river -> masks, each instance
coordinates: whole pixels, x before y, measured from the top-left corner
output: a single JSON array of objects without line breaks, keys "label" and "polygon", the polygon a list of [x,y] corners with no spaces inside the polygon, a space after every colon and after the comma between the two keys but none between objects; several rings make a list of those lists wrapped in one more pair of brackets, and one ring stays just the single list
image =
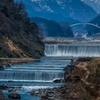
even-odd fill
[{"label": "river", "polygon": [[[64,70],[63,72],[64,67],[66,67],[70,62],[70,60],[69,60],[64,59],[63,61],[63,57],[57,57],[57,59],[51,59],[55,57],[53,56],[54,57],[50,56],[52,57],[45,56],[40,59],[40,62],[35,62],[19,64],[12,65],[12,66],[4,70],[5,71],[0,71],[0,84],[6,84],[11,86],[12,87],[16,87],[16,91],[21,94],[21,100],[39,100],[39,98],[34,96],[30,96],[29,93],[30,91],[35,90],[47,88],[61,87],[62,86],[66,84],[62,82],[63,83],[54,83],[53,80],[55,79],[59,79],[57,78],[63,79],[64,77]],[[7,91],[4,91],[5,94],[7,98],[8,98],[7,95],[11,93]],[[20,87],[22,88],[17,88]],[[8,100],[10,99],[6,99]]]},{"label": "river", "polygon": [[[90,57],[91,55],[91,57],[95,56],[96,57],[100,56],[100,45],[98,44],[63,44],[46,44],[45,47],[45,56],[43,57],[41,57],[40,62],[25,63],[21,64],[17,64],[13,65],[9,68],[5,69],[4,71],[0,71],[0,84],[7,84],[13,87],[22,87],[15,90],[21,95],[21,100],[39,100],[39,98],[37,97],[30,96],[29,93],[32,90],[34,90],[48,88],[60,87],[64,85],[66,83],[54,83],[53,80],[57,78],[63,79],[64,77],[64,73],[63,69],[70,63],[70,59],[69,61],[68,58],[75,57],[80,57],[78,56],[84,57],[82,56],[88,57],[86,56]],[[6,91],[4,91],[4,92],[6,96],[11,92]]]}]

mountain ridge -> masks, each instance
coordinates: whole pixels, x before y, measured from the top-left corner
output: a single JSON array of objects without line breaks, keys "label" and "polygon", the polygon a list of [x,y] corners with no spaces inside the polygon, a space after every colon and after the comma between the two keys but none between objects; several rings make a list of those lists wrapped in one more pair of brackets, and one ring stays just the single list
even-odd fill
[{"label": "mountain ridge", "polygon": [[[92,9],[93,8],[89,6],[83,2],[79,0],[73,0],[75,1],[69,0],[44,0],[45,1],[38,0],[34,0],[30,1],[32,0],[26,1],[28,0],[23,0],[21,1],[25,4],[27,11],[28,9],[29,15],[29,16],[46,18],[46,19],[50,19],[50,16],[51,16],[51,17],[55,15],[54,20],[58,21],[61,20],[60,22],[63,21],[67,22],[66,18],[71,18],[75,20],[84,21],[88,21],[95,17],[97,15],[95,11]],[[21,0],[14,0],[19,2]],[[56,19],[59,17],[60,15],[60,19]],[[51,18],[52,21],[54,19],[52,18]],[[88,17],[89,16],[91,17]]]},{"label": "mountain ridge", "polygon": [[90,6],[99,14],[100,12],[100,0],[80,0],[82,1],[89,5]]},{"label": "mountain ridge", "polygon": [[32,17],[31,20],[35,22],[36,24],[37,22],[37,24],[40,28],[41,29],[42,29],[43,34],[44,32],[44,36],[55,37],[74,37],[72,30],[69,24],[64,22],[60,23],[56,22],[56,21],[44,19],[45,18]]}]

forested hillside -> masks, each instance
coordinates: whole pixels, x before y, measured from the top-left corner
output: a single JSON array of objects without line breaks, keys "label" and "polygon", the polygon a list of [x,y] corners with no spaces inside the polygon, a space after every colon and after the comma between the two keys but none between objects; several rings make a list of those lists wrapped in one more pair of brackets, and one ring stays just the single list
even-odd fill
[{"label": "forested hillside", "polygon": [[51,20],[48,20],[44,18],[32,17],[32,20],[36,22],[41,29],[43,30],[44,36],[55,37],[73,37],[74,36],[71,28],[69,24],[64,22],[59,23],[55,21]]},{"label": "forested hillside", "polygon": [[[91,35],[95,35],[96,33],[100,33],[100,28],[95,27],[96,26],[91,26],[87,25],[86,30],[87,30],[92,33],[91,34]],[[90,21],[90,23],[92,23],[99,26],[100,27],[100,13],[97,17]]]},{"label": "forested hillside", "polygon": [[15,4],[13,0],[0,0],[0,57],[38,57],[43,54],[43,43],[42,43],[40,38],[39,35],[40,34],[39,31],[38,26],[27,17],[27,12],[26,12],[22,3],[17,3]]}]

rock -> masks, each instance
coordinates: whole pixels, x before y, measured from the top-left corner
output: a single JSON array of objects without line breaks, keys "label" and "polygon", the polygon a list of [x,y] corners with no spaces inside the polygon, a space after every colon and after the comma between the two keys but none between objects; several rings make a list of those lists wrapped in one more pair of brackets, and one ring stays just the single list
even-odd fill
[{"label": "rock", "polygon": [[0,89],[4,89],[4,90],[9,88],[9,86],[5,84],[1,85],[0,84]]},{"label": "rock", "polygon": [[48,99],[47,96],[43,95],[41,96],[41,100],[47,100]]},{"label": "rock", "polygon": [[21,96],[17,93],[11,93],[13,94],[9,94],[8,97],[12,99],[21,99]]},{"label": "rock", "polygon": [[54,79],[53,82],[56,83],[60,83],[64,80],[60,79]]},{"label": "rock", "polygon": [[13,82],[13,80],[8,80],[8,82]]},{"label": "rock", "polygon": [[11,88],[11,86],[8,91],[13,93],[17,91],[17,88],[13,88],[15,87]]},{"label": "rock", "polygon": [[39,97],[42,97],[42,92],[40,91],[36,91],[31,94]]},{"label": "rock", "polygon": [[39,91],[35,91],[35,92],[33,93],[37,95],[41,93]]},{"label": "rock", "polygon": [[0,65],[0,70],[3,70],[7,68],[3,65]]},{"label": "rock", "polygon": [[12,65],[11,64],[7,64],[6,67],[11,67]]},{"label": "rock", "polygon": [[6,98],[2,91],[0,91],[0,100],[6,100]]},{"label": "rock", "polygon": [[71,77],[72,81],[73,82],[79,82],[81,80],[80,76],[73,76]]},{"label": "rock", "polygon": [[71,77],[71,75],[67,75],[69,76],[64,76],[65,80],[65,82],[72,82]]}]

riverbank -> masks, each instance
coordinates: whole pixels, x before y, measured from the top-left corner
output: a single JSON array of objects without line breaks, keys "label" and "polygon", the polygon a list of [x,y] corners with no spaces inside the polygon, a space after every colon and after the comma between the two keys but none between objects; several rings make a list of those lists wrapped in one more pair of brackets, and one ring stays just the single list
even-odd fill
[{"label": "riverbank", "polygon": [[81,59],[77,60],[76,64],[73,70],[73,71],[66,75],[65,80],[67,83],[70,82],[70,84],[66,84],[66,86],[60,88],[48,89],[38,91],[34,91],[30,94],[35,95],[41,97],[42,100],[100,100],[100,58],[94,59],[89,58],[87,59]]},{"label": "riverbank", "polygon": [[63,92],[61,94],[65,97],[63,98],[67,98],[73,100],[100,100],[100,58],[96,58],[98,59],[92,59],[89,61],[83,61],[77,62],[77,64],[74,69],[68,76],[65,80],[67,81],[65,82],[71,81],[71,84],[62,89]]}]

